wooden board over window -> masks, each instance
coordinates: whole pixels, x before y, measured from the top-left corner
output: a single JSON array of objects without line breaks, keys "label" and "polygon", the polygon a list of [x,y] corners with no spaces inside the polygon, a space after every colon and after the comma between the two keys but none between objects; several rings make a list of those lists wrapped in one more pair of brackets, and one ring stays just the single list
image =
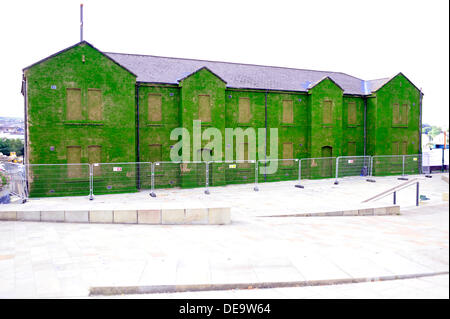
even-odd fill
[{"label": "wooden board over window", "polygon": [[[101,163],[101,146],[97,145],[92,145],[88,146],[88,161],[90,164],[97,163]],[[94,176],[99,176],[101,172],[100,167],[101,166],[95,166],[93,167],[94,171]]]},{"label": "wooden board over window", "polygon": [[88,89],[88,116],[89,120],[94,121],[101,121],[102,119],[102,95],[101,90],[97,89]]},{"label": "wooden board over window", "polygon": [[332,101],[328,100],[324,100],[323,103],[323,124],[332,124]]},{"label": "wooden board over window", "polygon": [[350,156],[356,156],[356,143],[352,141],[348,142],[348,148],[347,155]]},{"label": "wooden board over window", "polygon": [[198,96],[199,104],[199,119],[203,122],[211,122],[211,111],[210,96],[208,95],[200,95]]},{"label": "wooden board over window", "polygon": [[394,103],[393,106],[393,124],[396,125],[400,124],[400,108],[398,103]]},{"label": "wooden board over window", "polygon": [[149,94],[148,97],[148,121],[151,122],[160,122],[162,119],[162,99],[161,94]]},{"label": "wooden board over window", "polygon": [[242,97],[240,98],[239,99],[239,106],[238,104],[239,112],[239,120],[238,118],[239,123],[249,123],[251,118],[251,111],[250,104],[250,100],[251,99]]},{"label": "wooden board over window", "polygon": [[294,117],[293,112],[293,101],[291,100],[283,100],[282,115],[282,123],[292,124],[293,122]]},{"label": "wooden board over window", "polygon": [[348,124],[349,126],[353,126],[357,125],[357,119],[356,102],[353,101],[348,103]]},{"label": "wooden board over window", "polygon": [[403,126],[407,126],[408,124],[408,104],[402,104],[402,106],[400,114],[401,120],[400,118],[401,123]]},{"label": "wooden board over window", "polygon": [[[283,159],[293,159],[293,143],[283,143]],[[282,165],[293,165],[293,161],[282,161]]]},{"label": "wooden board over window", "polygon": [[162,160],[162,145],[160,144],[150,144],[149,147],[149,161],[152,162],[161,162]]},{"label": "wooden board over window", "polygon": [[66,110],[66,119],[71,121],[76,120],[81,120],[82,118],[81,101],[81,90],[77,88],[67,88],[66,91],[66,101],[67,105]]},{"label": "wooden board over window", "polygon": [[403,141],[401,144],[401,154],[403,155],[407,155],[407,141]]},{"label": "wooden board over window", "polygon": [[[81,147],[79,146],[67,146],[67,163],[70,164],[81,163]],[[77,165],[68,165],[68,177],[71,178],[78,178],[82,177],[82,173],[81,166]]]},{"label": "wooden board over window", "polygon": [[392,145],[392,155],[398,155],[400,154],[399,143],[400,142],[393,142]]}]

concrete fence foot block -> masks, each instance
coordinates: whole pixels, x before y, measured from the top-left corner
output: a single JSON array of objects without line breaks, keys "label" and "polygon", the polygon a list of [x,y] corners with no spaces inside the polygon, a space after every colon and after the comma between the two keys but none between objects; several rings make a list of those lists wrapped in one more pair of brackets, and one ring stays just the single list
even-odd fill
[{"label": "concrete fence foot block", "polygon": [[137,210],[115,210],[114,213],[114,223],[137,224]]},{"label": "concrete fence foot block", "polygon": [[209,208],[208,210],[209,224],[216,224],[220,225],[225,224],[230,224],[231,222],[231,210],[228,206],[228,208]]},{"label": "concrete fence foot block", "polygon": [[65,222],[88,223],[86,222],[89,222],[89,212],[87,211],[65,211]]},{"label": "concrete fence foot block", "polygon": [[184,224],[185,213],[185,209],[162,209],[161,214],[162,212],[162,224]]},{"label": "concrete fence foot block", "polygon": [[0,214],[0,220],[7,221],[15,221],[17,216],[16,212],[14,211],[1,211]]},{"label": "concrete fence foot block", "polygon": [[196,209],[186,209],[185,212],[185,223],[188,224],[208,224],[208,209],[204,208],[200,208]]},{"label": "concrete fence foot block", "polygon": [[113,223],[113,211],[111,210],[94,210],[89,212],[89,222],[92,223]]},{"label": "concrete fence foot block", "polygon": [[64,222],[65,218],[65,212],[63,211],[41,211],[41,221],[54,222]]},{"label": "concrete fence foot block", "polygon": [[39,221],[41,220],[40,211],[19,211],[21,212],[17,212],[17,220],[24,221]]},{"label": "concrete fence foot block", "polygon": [[161,224],[161,210],[138,210],[138,224]]}]

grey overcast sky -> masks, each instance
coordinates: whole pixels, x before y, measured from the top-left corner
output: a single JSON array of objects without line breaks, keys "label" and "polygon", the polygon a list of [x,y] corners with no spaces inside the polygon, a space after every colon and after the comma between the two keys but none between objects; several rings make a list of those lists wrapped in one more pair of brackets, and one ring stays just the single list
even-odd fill
[{"label": "grey overcast sky", "polygon": [[211,0],[169,1],[57,0],[21,1],[2,1],[0,24],[2,43],[0,66],[0,85],[1,91],[0,116],[12,116],[23,117],[23,99],[20,93],[22,69],[31,64],[79,41],[79,4],[84,3],[84,39],[103,51],[144,54],[246,63],[343,72],[366,80],[389,77],[402,72],[424,92],[423,111],[423,122],[448,127],[449,107],[449,0],[414,1],[410,0],[379,0],[375,1],[349,0],[332,1],[240,0],[215,1]]}]

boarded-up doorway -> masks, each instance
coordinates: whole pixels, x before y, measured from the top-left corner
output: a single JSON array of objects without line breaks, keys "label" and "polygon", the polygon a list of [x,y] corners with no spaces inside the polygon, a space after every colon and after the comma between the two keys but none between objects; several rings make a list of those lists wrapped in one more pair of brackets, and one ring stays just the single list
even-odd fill
[{"label": "boarded-up doorway", "polygon": [[322,166],[321,171],[322,177],[332,177],[333,171],[333,159],[330,157],[334,156],[332,154],[332,147],[330,146],[325,146],[321,148],[321,157],[326,159],[322,159]]}]

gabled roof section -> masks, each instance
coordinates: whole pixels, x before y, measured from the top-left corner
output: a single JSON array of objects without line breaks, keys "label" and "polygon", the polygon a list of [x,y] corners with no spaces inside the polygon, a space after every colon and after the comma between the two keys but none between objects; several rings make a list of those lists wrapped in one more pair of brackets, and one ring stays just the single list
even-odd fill
[{"label": "gabled roof section", "polygon": [[402,76],[409,82],[419,91],[422,91],[413,83],[401,72],[400,72],[394,76],[387,78],[373,80],[367,81],[369,84],[369,94],[377,91],[383,87],[388,83],[395,78],[400,75]]},{"label": "gabled roof section", "polygon": [[55,53],[41,60],[26,67],[22,70],[23,72],[32,67],[39,64],[44,62],[56,56],[72,49],[76,47],[84,44],[89,46],[100,53],[108,59],[110,60],[117,65],[133,75],[137,77],[137,74],[134,73],[130,70],[113,59],[106,54],[99,50],[87,41],[81,41],[69,47]]},{"label": "gabled roof section", "polygon": [[328,79],[332,82],[340,89],[343,91],[345,90],[329,76],[326,76],[324,77],[318,81],[314,83],[313,83],[308,87],[308,91],[312,89],[320,83],[327,79]]},{"label": "gabled roof section", "polygon": [[215,76],[219,79],[226,84],[228,83],[225,80],[205,66],[202,67],[181,78],[177,80],[178,83],[181,82],[187,78],[191,76],[196,73],[200,72],[202,70],[206,70]]}]

